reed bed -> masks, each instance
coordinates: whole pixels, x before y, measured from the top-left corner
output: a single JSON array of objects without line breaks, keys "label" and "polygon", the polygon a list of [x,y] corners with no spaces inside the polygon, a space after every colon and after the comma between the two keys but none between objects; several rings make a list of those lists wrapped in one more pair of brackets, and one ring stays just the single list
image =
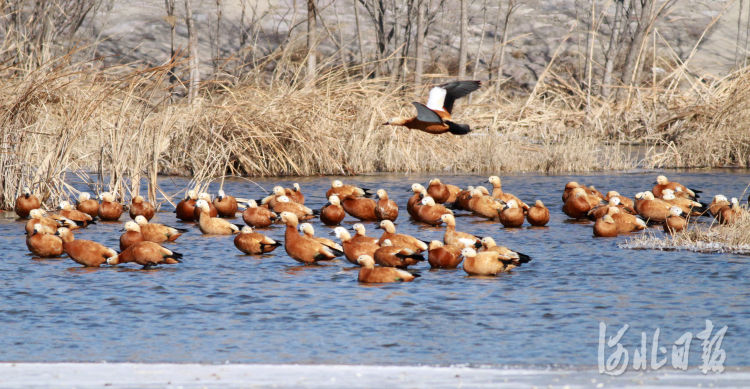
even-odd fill
[{"label": "reed bed", "polygon": [[[676,66],[654,84],[630,91],[627,98],[616,101],[593,98],[555,73],[551,63],[546,77],[525,97],[485,87],[458,103],[454,115],[475,130],[468,136],[432,135],[381,124],[391,117],[412,114],[411,100],[422,99],[427,91],[381,78],[362,79],[358,69],[321,64],[317,77],[311,81],[300,78],[305,61],[285,59],[291,54],[278,52],[237,79],[206,81],[193,102],[173,96],[167,67],[143,68],[132,64],[101,69],[88,62],[75,62],[73,53],[52,60],[33,70],[8,67],[0,69],[0,124],[3,129],[0,139],[0,208],[11,208],[22,187],[29,186],[50,205],[78,193],[64,181],[66,174],[77,174],[95,192],[110,190],[125,198],[139,192],[144,179],[152,202],[158,194],[157,174],[193,175],[196,187],[224,175],[266,176],[369,173],[374,172],[576,172],[602,170],[750,165],[750,86],[750,69],[744,67],[727,77],[707,83]],[[450,78],[436,77],[435,82]]]},{"label": "reed bed", "polygon": [[619,245],[619,247],[629,249],[674,250],[682,250],[709,253],[729,253],[745,255],[750,255],[750,213],[746,212],[737,222],[728,225],[714,224],[694,224],[689,228],[673,234],[661,234],[650,231],[627,240]]}]

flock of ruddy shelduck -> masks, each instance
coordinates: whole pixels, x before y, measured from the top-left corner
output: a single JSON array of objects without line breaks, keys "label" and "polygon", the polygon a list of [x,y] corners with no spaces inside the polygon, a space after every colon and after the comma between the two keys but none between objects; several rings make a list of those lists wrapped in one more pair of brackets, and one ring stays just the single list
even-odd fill
[{"label": "flock of ruddy shelduck", "polygon": [[[426,188],[417,182],[411,186],[412,194],[405,206],[413,222],[432,226],[445,225],[443,240],[423,241],[416,237],[397,232],[395,223],[400,209],[384,189],[377,189],[374,200],[368,189],[347,185],[336,179],[324,196],[329,200],[319,211],[305,207],[305,196],[297,183],[292,188],[274,187],[271,194],[260,200],[238,199],[221,191],[212,199],[209,194],[191,191],[177,204],[174,212],[179,220],[197,223],[198,229],[206,235],[234,235],[234,246],[243,253],[254,255],[270,253],[282,244],[290,257],[304,264],[312,264],[344,256],[348,262],[360,266],[359,281],[381,283],[413,280],[418,275],[405,270],[423,261],[425,252],[431,268],[456,268],[463,262],[462,269],[470,275],[493,276],[530,262],[530,256],[497,244],[491,236],[481,237],[457,230],[455,212],[467,212],[483,218],[500,222],[505,228],[520,228],[526,220],[531,226],[542,227],[550,221],[550,212],[539,199],[531,207],[514,195],[504,191],[499,177],[493,176],[487,181],[493,185],[492,193],[483,186],[461,188],[432,179]],[[42,257],[58,257],[65,253],[72,260],[85,266],[116,265],[123,263],[135,263],[145,268],[180,262],[181,254],[161,245],[167,242],[174,242],[188,230],[150,222],[156,213],[155,207],[140,196],[134,197],[127,208],[110,193],[102,193],[98,201],[83,192],[75,206],[64,200],[55,212],[45,213],[40,200],[27,189],[16,200],[15,210],[19,217],[28,219],[25,226],[27,247],[35,255]],[[717,195],[709,205],[697,201],[700,192],[659,175],[656,185],[649,191],[640,192],[632,199],[610,190],[605,196],[594,187],[568,182],[562,195],[564,213],[574,219],[592,219],[594,236],[610,237],[645,229],[650,224],[663,225],[664,230],[671,233],[684,229],[692,217],[711,216],[721,223],[733,223],[747,210],[739,206],[738,199]],[[132,220],[125,223],[118,251],[93,241],[75,239],[74,231],[96,224],[96,220],[115,222],[127,211]],[[363,223],[354,224],[352,233],[339,225],[347,215],[365,221],[377,221],[383,232],[379,238],[367,236]],[[315,218],[331,228],[340,243],[316,235],[313,225],[304,222]],[[286,225],[283,244],[255,230],[272,228],[277,224]],[[226,220],[236,216],[241,207],[244,226],[236,225]]]}]

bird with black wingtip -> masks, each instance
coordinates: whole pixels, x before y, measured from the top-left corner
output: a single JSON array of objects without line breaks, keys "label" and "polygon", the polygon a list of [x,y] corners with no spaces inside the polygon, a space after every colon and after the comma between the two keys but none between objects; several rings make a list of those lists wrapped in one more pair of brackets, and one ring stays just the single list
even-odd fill
[{"label": "bird with black wingtip", "polygon": [[467,125],[454,122],[451,116],[455,100],[465,96],[478,89],[481,85],[481,81],[453,81],[432,88],[430,91],[428,101],[426,105],[418,102],[411,103],[417,108],[417,116],[409,118],[392,118],[383,125],[390,125],[403,126],[412,129],[420,130],[432,134],[441,134],[449,132],[455,135],[467,135],[472,129]]}]

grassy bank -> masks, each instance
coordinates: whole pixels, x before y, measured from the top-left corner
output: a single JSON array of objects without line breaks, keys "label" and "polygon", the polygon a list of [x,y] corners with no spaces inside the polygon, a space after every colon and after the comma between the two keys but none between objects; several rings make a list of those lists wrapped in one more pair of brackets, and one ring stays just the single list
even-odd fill
[{"label": "grassy bank", "polygon": [[728,225],[719,225],[695,224],[689,228],[673,234],[663,234],[650,231],[646,233],[629,239],[620,245],[621,248],[636,249],[667,250],[681,250],[711,253],[730,253],[746,255],[750,255],[750,236],[748,232],[750,228],[750,215],[746,212],[736,223]]},{"label": "grassy bank", "polygon": [[90,62],[74,62],[68,54],[32,70],[7,67],[0,70],[2,144],[0,188],[2,208],[10,207],[22,186],[32,187],[46,198],[57,199],[69,189],[62,178],[65,172],[76,172],[87,180],[84,171],[95,170],[110,178],[107,182],[91,182],[92,186],[123,192],[137,191],[132,180],[147,177],[154,182],[157,174],[194,175],[198,181],[226,174],[257,176],[284,175],[351,174],[381,171],[424,172],[574,172],[615,169],[738,166],[750,166],[750,69],[744,68],[720,80],[705,83],[676,67],[651,85],[626,91],[630,95],[616,103],[588,95],[556,75],[551,64],[546,77],[525,97],[488,86],[459,102],[453,116],[475,128],[469,136],[435,135],[380,125],[390,117],[412,114],[411,100],[424,98],[425,90],[416,91],[386,79],[361,79],[354,70],[329,66],[309,85],[298,78],[304,62],[276,61],[272,73],[260,65],[238,80],[205,82],[193,102],[171,96],[167,67],[145,68],[126,66],[98,69]]}]

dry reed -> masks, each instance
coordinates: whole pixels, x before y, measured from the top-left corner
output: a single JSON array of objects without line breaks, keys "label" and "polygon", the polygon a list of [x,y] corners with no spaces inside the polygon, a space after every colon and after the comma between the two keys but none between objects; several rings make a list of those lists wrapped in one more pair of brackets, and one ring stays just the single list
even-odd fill
[{"label": "dry reed", "polygon": [[733,224],[709,224],[695,223],[689,228],[673,234],[661,234],[650,231],[627,240],[618,246],[622,248],[635,249],[673,250],[683,250],[699,252],[722,253],[730,253],[746,255],[750,255],[750,213],[746,212]]},{"label": "dry reed", "polygon": [[[127,66],[99,69],[86,62],[72,62],[72,54],[57,58],[34,70],[0,68],[1,102],[0,207],[9,209],[23,186],[30,186],[50,204],[77,192],[65,183],[65,174],[72,172],[87,180],[92,191],[112,190],[124,197],[139,192],[144,178],[152,201],[157,194],[156,175],[161,173],[193,176],[196,188],[226,174],[256,176],[335,174],[352,174],[383,171],[418,172],[541,172],[582,171],[662,167],[750,166],[750,134],[747,108],[750,97],[750,68],[742,69],[723,79],[706,83],[675,65],[653,85],[635,90],[631,99],[617,103],[597,98],[568,82],[550,66],[545,80],[537,85],[531,97],[518,98],[490,87],[478,90],[471,101],[459,101],[455,117],[475,129],[469,136],[438,136],[382,125],[389,117],[412,114],[411,97],[416,91],[387,79],[361,79],[359,69],[324,63],[310,85],[303,78],[304,58],[296,58],[289,49],[279,49],[238,79],[204,84],[195,103],[172,102],[167,67],[143,68]],[[87,176],[90,171],[99,171],[98,182]]]}]

